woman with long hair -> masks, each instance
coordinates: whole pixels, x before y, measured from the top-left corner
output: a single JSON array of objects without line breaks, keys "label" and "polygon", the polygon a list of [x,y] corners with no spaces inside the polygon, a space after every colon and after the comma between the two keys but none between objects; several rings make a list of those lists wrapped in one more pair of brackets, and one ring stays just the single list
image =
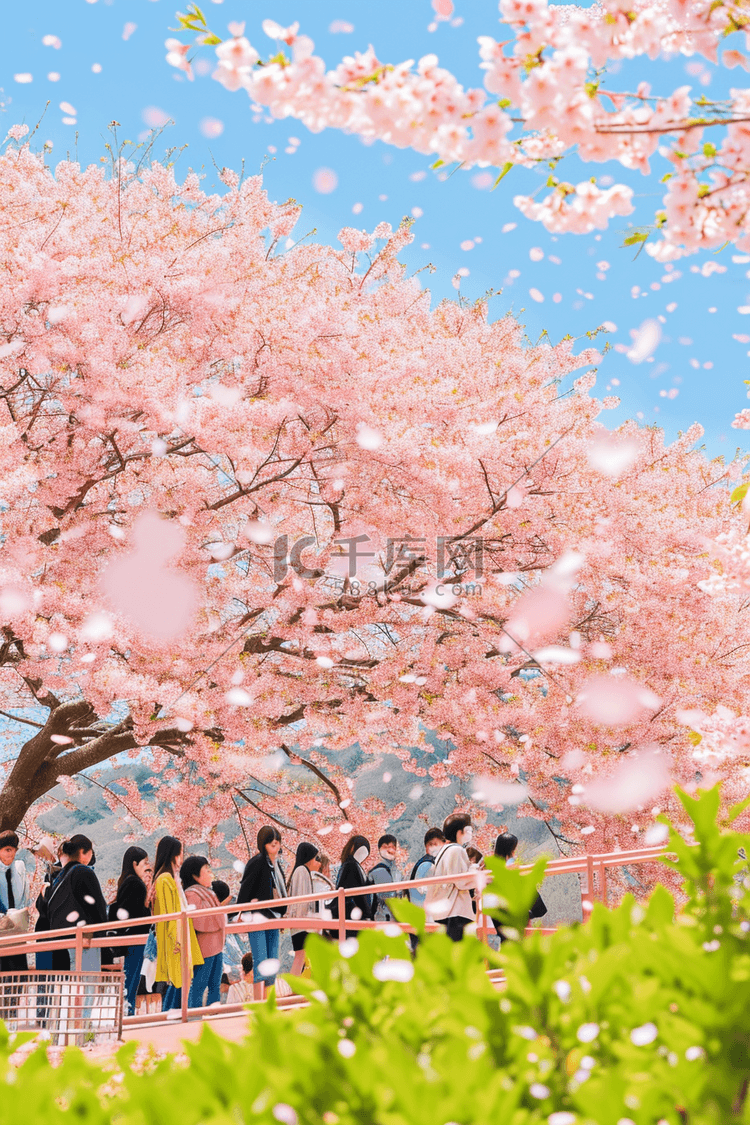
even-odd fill
[{"label": "woman with long hair", "polygon": [[[192,979],[194,965],[203,965],[203,958],[196,937],[192,921],[188,920],[189,947],[187,956],[189,976],[188,981],[183,981],[182,966],[182,936],[180,921],[176,920],[155,922],[157,952],[156,981],[166,981],[168,986],[162,1001],[162,1010],[167,1011],[181,1006],[183,985],[187,986]],[[188,905],[179,877],[179,872],[182,861],[182,843],[173,836],[165,836],[158,842],[154,867],[154,879],[149,897],[153,905],[153,915],[173,914],[187,909]]]},{"label": "woman with long hair", "polygon": [[[279,862],[279,854],[281,850],[281,835],[276,827],[265,825],[259,831],[257,837],[258,854],[249,860],[245,868],[237,900],[242,905],[287,898],[287,890],[283,871]],[[248,935],[253,956],[254,991],[255,999],[263,999],[266,986],[274,985],[278,969],[279,929],[251,930]],[[264,908],[259,912],[268,919],[278,919],[286,913],[286,906]]]},{"label": "woman with long hair", "polygon": [[[371,879],[362,866],[370,854],[370,844],[366,837],[359,835],[354,835],[345,843],[341,856],[341,863],[336,888],[364,888],[371,884]],[[373,920],[376,904],[374,895],[367,893],[359,895],[347,896],[345,900],[345,918],[355,920]],[[347,931],[347,938],[356,936],[357,931]]]},{"label": "woman with long hair", "polygon": [[[203,958],[203,964],[196,966],[190,990],[188,1003],[190,1008],[204,1007],[204,993],[207,993],[205,1001],[207,1007],[221,1002],[221,980],[223,968],[223,954],[227,915],[199,916],[192,919]],[[219,906],[220,902],[212,886],[213,874],[206,857],[193,855],[186,858],[180,869],[180,876],[188,904],[198,910]]]},{"label": "woman with long hair", "polygon": [[[147,901],[152,868],[146,850],[137,846],[129,846],[124,853],[115,898],[109,906],[108,917],[110,922],[148,918],[152,912]],[[124,973],[125,996],[128,1015],[134,1015],[137,994],[144,957],[145,945],[137,944],[125,948]],[[121,928],[114,932],[119,936],[147,934],[150,928],[150,922]],[[117,945],[114,949],[118,955],[123,949]]]},{"label": "woman with long hair", "polygon": [[[43,886],[36,900],[37,919],[34,928],[35,932],[44,932],[50,930],[47,906],[47,898],[51,885],[60,873],[64,864],[60,861],[61,845],[55,843],[51,837],[44,837],[34,852],[36,858],[41,859],[44,865]],[[36,943],[35,966],[38,972],[53,970],[53,952],[45,952],[41,943]]]},{"label": "woman with long hair", "polygon": [[[93,845],[90,839],[82,834],[76,834],[61,845],[64,865],[45,895],[45,903],[50,930],[73,928],[80,924],[106,923],[107,919],[107,908],[97,876],[92,868],[95,861]],[[76,964],[75,948],[53,951],[53,968],[68,971],[99,971],[101,967],[101,947],[83,948],[81,964]]]},{"label": "woman with long hair", "polygon": [[[298,845],[295,861],[295,866],[292,872],[289,890],[290,897],[314,894],[313,872],[320,869],[320,852],[316,845],[303,841]],[[295,928],[292,932],[292,944],[295,954],[291,970],[292,975],[301,975],[305,962],[304,947],[309,931]],[[304,918],[319,914],[319,902],[310,902],[293,904],[288,908],[287,918]]]}]

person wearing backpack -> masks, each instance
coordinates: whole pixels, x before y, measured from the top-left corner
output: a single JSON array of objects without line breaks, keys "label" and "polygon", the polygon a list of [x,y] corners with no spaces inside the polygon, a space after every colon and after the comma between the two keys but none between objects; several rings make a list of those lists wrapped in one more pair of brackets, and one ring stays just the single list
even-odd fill
[{"label": "person wearing backpack", "polygon": [[[369,872],[371,882],[375,885],[399,881],[400,874],[395,867],[398,854],[398,843],[396,837],[391,834],[385,834],[378,839],[379,860]],[[379,893],[375,896],[375,920],[387,922],[392,921],[392,916],[387,904],[387,899],[393,897],[404,897],[405,891],[395,891],[389,894]]]},{"label": "person wearing backpack", "polygon": [[[434,875],[435,858],[446,842],[445,836],[440,828],[432,827],[425,833],[424,842],[425,853],[414,865],[409,876],[410,881],[417,880],[421,878],[428,878]],[[428,888],[411,887],[408,893],[411,902],[423,909]]]},{"label": "person wearing backpack", "polygon": [[[50,930],[73,929],[80,924],[107,923],[107,908],[97,876],[92,867],[95,859],[92,841],[83,834],[77,834],[62,844],[62,852],[67,861],[45,894],[45,904]],[[101,947],[83,948],[81,965],[75,964],[75,946],[67,949],[53,951],[53,968],[68,971],[99,971],[101,967]],[[95,937],[104,935],[95,933]]]},{"label": "person wearing backpack", "polygon": [[469,872],[472,866],[465,848],[471,844],[473,830],[469,813],[454,813],[445,820],[443,830],[446,842],[435,857],[433,876],[445,876],[445,882],[428,886],[424,907],[429,918],[444,926],[448,937],[455,942],[462,940],[464,929],[475,918],[469,881],[453,882],[449,877]]}]

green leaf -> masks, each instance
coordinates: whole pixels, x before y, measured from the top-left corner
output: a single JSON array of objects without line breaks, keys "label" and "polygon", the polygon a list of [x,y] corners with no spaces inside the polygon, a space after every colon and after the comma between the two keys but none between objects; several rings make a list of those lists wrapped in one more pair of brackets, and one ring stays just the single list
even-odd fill
[{"label": "green leaf", "polygon": [[630,246],[645,242],[649,236],[649,232],[645,231],[637,231],[625,238],[622,246]]},{"label": "green leaf", "polygon": [[442,159],[438,159],[432,163],[429,167],[434,170],[444,165],[446,163]]},{"label": "green leaf", "polygon": [[730,495],[730,501],[733,503],[741,503],[747,494],[750,482],[745,482],[734,489]]},{"label": "green leaf", "polygon": [[192,13],[205,27],[206,25],[206,18],[201,8],[195,3],[188,4],[188,11]]},{"label": "green leaf", "polygon": [[706,157],[712,157],[716,156],[717,150],[714,144],[710,142],[705,142],[703,146],[703,152]]},{"label": "green leaf", "polygon": [[426,920],[425,911],[405,898],[394,898],[388,900],[388,907],[396,920],[412,926],[420,937],[423,937]]},{"label": "green leaf", "polygon": [[750,807],[750,795],[749,795],[734,806],[732,806],[727,815],[727,821],[732,824],[737,818],[746,808]]},{"label": "green leaf", "polygon": [[503,167],[500,173],[496,179],[491,190],[494,190],[498,186],[501,181],[508,173],[514,166],[514,162],[506,162]]}]

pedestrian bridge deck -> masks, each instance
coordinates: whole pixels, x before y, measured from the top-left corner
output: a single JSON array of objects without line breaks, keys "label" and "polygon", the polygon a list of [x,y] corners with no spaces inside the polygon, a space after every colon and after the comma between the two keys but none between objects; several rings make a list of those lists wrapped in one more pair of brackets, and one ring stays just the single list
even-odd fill
[{"label": "pedestrian bridge deck", "polygon": [[[190,946],[188,928],[192,917],[236,914],[236,920],[227,923],[227,932],[244,933],[259,929],[330,931],[342,942],[348,932],[381,927],[384,923],[346,919],[346,897],[362,895],[362,888],[341,889],[244,905],[238,911],[238,904],[192,911],[187,910],[155,917],[151,921],[176,921],[180,930],[184,980],[190,980],[191,968],[187,961]],[[173,1049],[182,1041],[196,1039],[204,1023],[208,1022],[220,1034],[230,1039],[241,1038],[247,1025],[246,1006],[237,1005],[198,1009],[188,1009],[188,988],[182,988],[182,1007],[171,1013],[148,1013],[118,1018],[118,1025],[111,1029],[111,1036]],[[130,919],[106,924],[107,936],[102,936],[102,923],[73,927],[63,930],[0,936],[0,956],[15,954],[32,955],[41,945],[45,952],[61,949],[76,950],[76,964],[80,966],[83,949],[108,946],[116,948],[146,943],[147,935],[117,934],[133,924]],[[602,854],[560,858],[548,863],[544,878],[573,873],[582,875],[582,912],[585,921],[597,899],[607,903],[607,868],[629,867],[657,861],[666,853],[663,846]],[[336,900],[338,917],[268,918],[259,913],[262,908],[322,901],[330,903]],[[477,936],[486,941],[493,921],[481,911],[481,892],[489,880],[489,872],[474,870],[450,879],[478,890]],[[444,875],[427,878],[368,886],[366,892],[387,895],[398,890],[420,889],[446,882]],[[4,976],[15,980],[6,982],[10,1005],[21,987],[23,974],[0,974],[0,992]],[[291,1010],[307,1003],[302,996],[277,997],[277,1006],[282,1010]],[[86,1010],[86,985],[82,981],[78,1006]],[[96,1029],[81,1028],[72,1041],[95,1034]],[[494,970],[488,975],[498,987],[502,987],[502,974]],[[111,974],[122,989],[122,969]],[[406,933],[411,928],[398,923]]]}]

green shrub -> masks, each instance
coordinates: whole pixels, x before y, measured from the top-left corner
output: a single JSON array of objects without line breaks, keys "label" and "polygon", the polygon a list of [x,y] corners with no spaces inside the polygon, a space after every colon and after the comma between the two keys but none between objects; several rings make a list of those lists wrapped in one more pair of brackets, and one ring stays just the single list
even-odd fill
[{"label": "green shrub", "polygon": [[[370,931],[342,950],[315,937],[308,941],[315,979],[294,982],[310,996],[310,1007],[289,1014],[275,1010],[273,1001],[252,1013],[249,1036],[243,1044],[227,1043],[206,1028],[199,1043],[185,1047],[190,1065],[171,1058],[150,1064],[142,1074],[131,1069],[135,1046],[129,1043],[105,1070],[70,1048],[56,1070],[38,1049],[17,1069],[8,1064],[23,1037],[1,1036],[0,1069],[7,1083],[0,1098],[3,1121],[33,1125],[89,1125],[242,1125],[247,1122],[311,1125],[574,1125],[683,1125],[718,1125],[750,1121],[748,1036],[750,1032],[750,950],[744,853],[750,839],[716,823],[720,795],[716,789],[695,798],[679,794],[695,830],[693,847],[673,832],[669,840],[687,899],[677,907],[667,890],[659,886],[644,905],[628,897],[613,911],[597,905],[588,923],[507,943],[495,954],[471,938],[455,946],[442,935],[424,936],[413,964],[403,935]],[[494,877],[490,891],[506,925],[521,929],[542,868],[529,875],[491,861]],[[393,900],[393,912],[421,927],[424,915],[406,901]],[[505,968],[508,986],[498,994],[485,973],[486,962]]]}]

